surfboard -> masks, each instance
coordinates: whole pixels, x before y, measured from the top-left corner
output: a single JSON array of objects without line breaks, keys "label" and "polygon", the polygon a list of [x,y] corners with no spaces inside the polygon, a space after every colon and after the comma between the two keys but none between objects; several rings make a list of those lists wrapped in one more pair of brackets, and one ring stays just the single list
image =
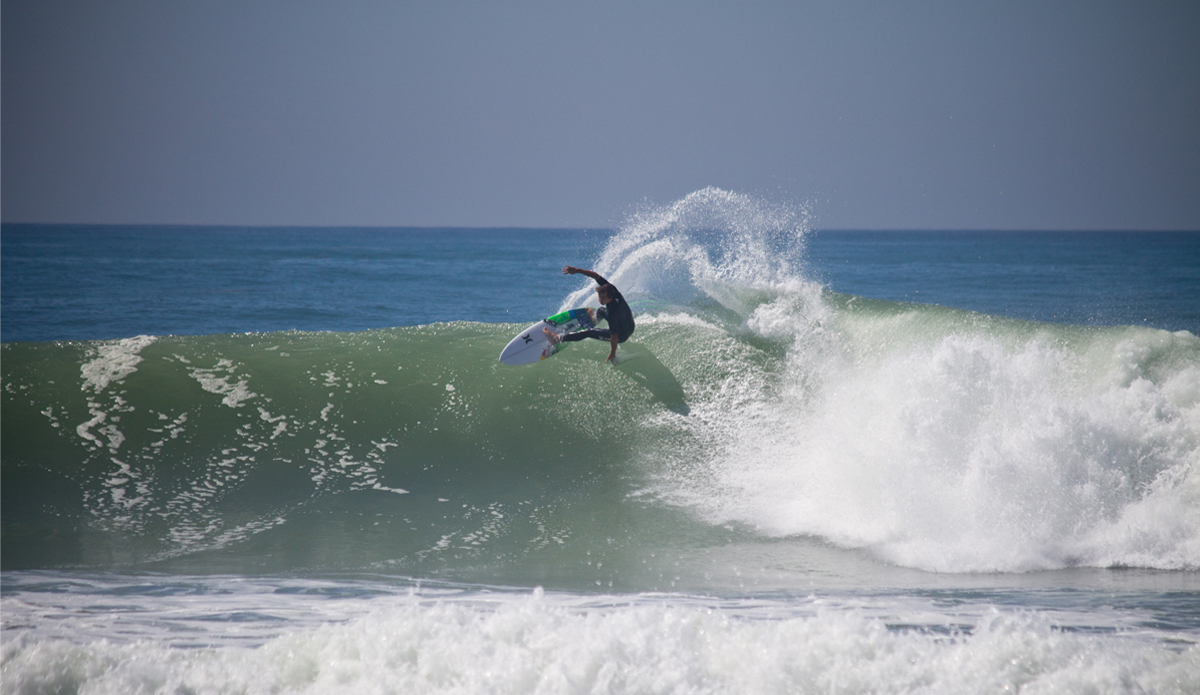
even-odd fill
[{"label": "surfboard", "polygon": [[578,330],[582,330],[594,327],[595,322],[588,309],[579,308],[562,312],[546,318],[530,326],[511,340],[500,354],[499,361],[504,364],[517,365],[530,364],[550,357],[565,347],[566,343],[553,343],[545,334],[543,329],[547,328],[559,336]]}]

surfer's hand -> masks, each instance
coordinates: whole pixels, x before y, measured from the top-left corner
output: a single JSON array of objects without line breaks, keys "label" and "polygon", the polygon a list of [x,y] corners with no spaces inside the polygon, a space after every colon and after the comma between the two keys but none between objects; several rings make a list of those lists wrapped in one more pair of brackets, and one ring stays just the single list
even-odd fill
[{"label": "surfer's hand", "polygon": [[579,268],[567,265],[562,270],[562,274],[575,274],[579,272]]}]

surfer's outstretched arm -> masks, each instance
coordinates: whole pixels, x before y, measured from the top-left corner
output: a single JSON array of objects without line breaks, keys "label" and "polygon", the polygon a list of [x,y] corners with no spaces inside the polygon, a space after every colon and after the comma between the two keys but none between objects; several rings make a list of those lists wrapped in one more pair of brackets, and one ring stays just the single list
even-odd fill
[{"label": "surfer's outstretched arm", "polygon": [[597,282],[601,286],[609,284],[608,281],[593,270],[583,269],[572,266],[565,266],[562,270],[562,274],[583,274]]}]

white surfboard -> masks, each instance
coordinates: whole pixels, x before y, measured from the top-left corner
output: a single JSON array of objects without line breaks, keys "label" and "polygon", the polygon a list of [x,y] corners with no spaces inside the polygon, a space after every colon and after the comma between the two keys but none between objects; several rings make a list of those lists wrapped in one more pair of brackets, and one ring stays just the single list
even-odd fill
[{"label": "white surfboard", "polygon": [[559,336],[575,331],[594,327],[595,322],[589,309],[573,309],[549,317],[532,325],[512,339],[500,354],[499,361],[504,364],[517,365],[530,364],[548,358],[566,346],[564,342],[551,342],[543,329],[548,329]]}]

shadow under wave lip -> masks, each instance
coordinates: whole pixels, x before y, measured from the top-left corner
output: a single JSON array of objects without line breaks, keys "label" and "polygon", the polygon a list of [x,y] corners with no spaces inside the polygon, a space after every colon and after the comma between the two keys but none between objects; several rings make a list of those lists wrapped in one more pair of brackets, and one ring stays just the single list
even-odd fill
[{"label": "shadow under wave lip", "polygon": [[649,347],[641,344],[627,344],[621,348],[624,354],[618,353],[615,369],[629,377],[648,390],[654,399],[673,412],[686,417],[690,412],[682,385],[668,367],[661,362]]}]

